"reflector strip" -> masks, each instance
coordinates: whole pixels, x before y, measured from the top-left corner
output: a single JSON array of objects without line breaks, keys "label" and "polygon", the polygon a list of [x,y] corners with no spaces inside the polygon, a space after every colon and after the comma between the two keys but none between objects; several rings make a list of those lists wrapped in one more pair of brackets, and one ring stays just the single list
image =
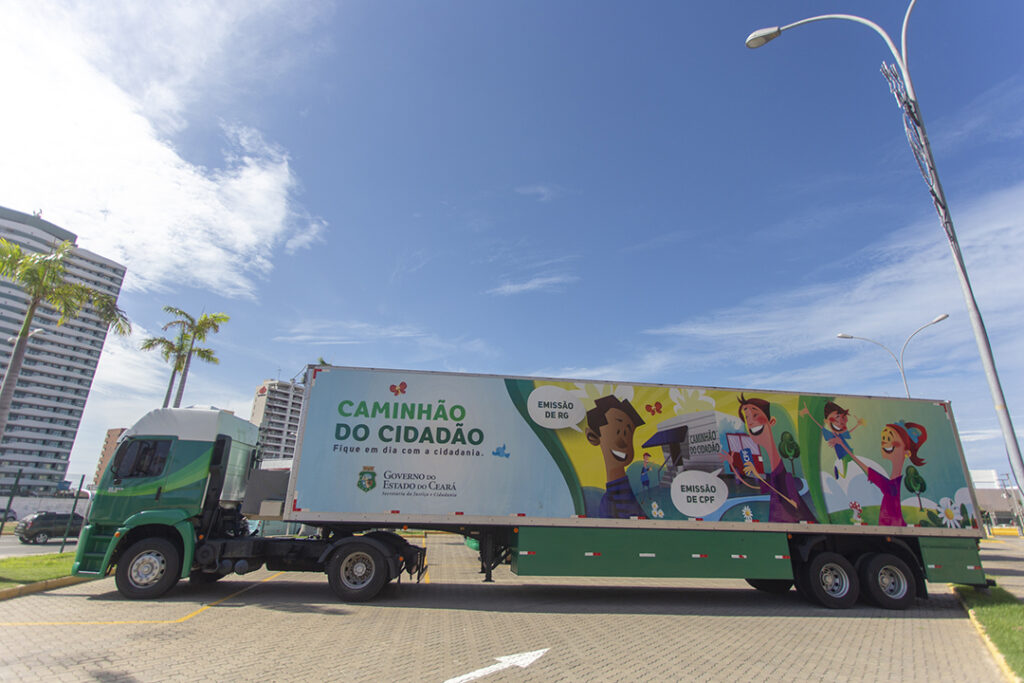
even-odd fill
[{"label": "reflector strip", "polygon": [[519,555],[521,556],[528,555],[534,555],[537,553],[534,551],[526,551],[522,550],[524,551],[519,551]]},{"label": "reflector strip", "polygon": [[747,555],[734,554],[730,556],[733,559],[747,559]]},{"label": "reflector strip", "polygon": [[400,514],[400,511],[398,510],[389,510],[390,514]]},{"label": "reflector strip", "polygon": [[930,569],[941,569],[943,565],[934,564],[930,564],[926,566]]},{"label": "reflector strip", "polygon": [[655,558],[657,554],[653,553],[639,553],[639,557],[644,558]]},{"label": "reflector strip", "polygon": [[694,559],[705,559],[709,556],[705,554],[693,554],[690,556]]},{"label": "reflector strip", "polygon": [[972,571],[981,570],[980,566],[971,565],[967,565],[967,569]]},{"label": "reflector strip", "polygon": [[585,556],[590,557],[597,557],[601,556],[601,552],[585,552]]},{"label": "reflector strip", "polygon": [[456,511],[454,514],[458,516],[460,515],[464,515],[464,512],[460,511]]},{"label": "reflector strip", "polygon": [[784,555],[775,555],[774,558],[778,560],[790,560],[792,556]]}]

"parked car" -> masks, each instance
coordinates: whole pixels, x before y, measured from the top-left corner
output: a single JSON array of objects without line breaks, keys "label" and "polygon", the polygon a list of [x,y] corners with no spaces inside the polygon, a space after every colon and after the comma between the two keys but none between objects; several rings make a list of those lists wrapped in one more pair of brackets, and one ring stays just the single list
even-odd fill
[{"label": "parked car", "polygon": [[38,544],[45,543],[51,538],[63,538],[66,529],[68,537],[78,537],[84,522],[83,516],[76,513],[37,512],[24,517],[15,528],[15,534],[22,543],[33,543]]},{"label": "parked car", "polygon": [[7,509],[4,514],[7,521],[17,521],[17,514],[15,510],[11,509]]}]

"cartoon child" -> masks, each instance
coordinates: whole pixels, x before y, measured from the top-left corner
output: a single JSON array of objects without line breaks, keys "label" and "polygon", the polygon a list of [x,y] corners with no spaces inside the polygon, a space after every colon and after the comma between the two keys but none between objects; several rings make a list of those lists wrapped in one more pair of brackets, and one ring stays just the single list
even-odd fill
[{"label": "cartoon child", "polygon": [[643,490],[642,498],[646,500],[650,498],[650,476],[649,474],[652,468],[650,462],[651,457],[649,453],[645,452],[643,455],[643,462],[640,475],[641,483]]},{"label": "cartoon child", "polygon": [[606,490],[600,502],[598,516],[605,518],[627,518],[644,515],[632,491],[625,470],[634,458],[633,434],[644,422],[628,400],[620,400],[612,394],[595,400],[595,407],[587,413],[586,439],[593,445],[601,449],[606,470]]},{"label": "cartoon child", "polygon": [[[824,425],[816,421],[806,407],[801,408],[800,414],[808,416],[822,431],[822,436],[828,445],[834,448],[836,456],[836,463],[834,467],[834,479],[846,478],[848,466],[853,452],[849,444],[852,430],[864,424],[864,420],[858,419],[855,425],[848,430],[847,427],[850,411],[842,408],[834,402],[828,401],[823,408]],[[840,475],[839,468],[840,463],[843,467]]]},{"label": "cartoon child", "polygon": [[770,416],[770,403],[763,399],[753,398],[747,399],[742,393],[738,399],[740,404],[738,415],[744,422],[747,432],[758,447],[762,457],[768,455],[765,463],[766,475],[761,475],[750,461],[744,467],[744,473],[759,479],[760,490],[769,494],[769,522],[783,522],[816,521],[815,516],[800,495],[798,482],[783,466],[772,431],[777,419]]},{"label": "cartoon child", "polygon": [[858,457],[851,453],[851,458],[866,474],[869,481],[882,491],[882,500],[879,517],[879,525],[894,526],[906,526],[902,513],[900,497],[900,487],[902,480],[902,473],[905,459],[909,458],[914,465],[920,467],[926,462],[918,454],[919,449],[927,441],[927,432],[921,424],[899,421],[887,425],[883,428],[881,436],[881,452],[883,458],[890,461],[892,474],[889,478],[868,466]]}]

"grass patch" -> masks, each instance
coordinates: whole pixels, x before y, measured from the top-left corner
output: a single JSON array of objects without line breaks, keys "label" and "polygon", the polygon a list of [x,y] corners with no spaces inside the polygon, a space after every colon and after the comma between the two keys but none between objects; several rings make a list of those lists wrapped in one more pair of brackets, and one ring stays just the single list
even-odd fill
[{"label": "grass patch", "polygon": [[75,556],[75,552],[66,552],[51,554],[8,558],[0,559],[0,589],[4,589],[45,580],[65,577],[71,575],[71,569]]},{"label": "grass patch", "polygon": [[1002,588],[994,587],[989,589],[988,593],[980,592],[969,586],[957,585],[955,589],[969,609],[971,609],[991,640],[1003,655],[1007,663],[1018,677],[1024,677],[1024,604]]}]

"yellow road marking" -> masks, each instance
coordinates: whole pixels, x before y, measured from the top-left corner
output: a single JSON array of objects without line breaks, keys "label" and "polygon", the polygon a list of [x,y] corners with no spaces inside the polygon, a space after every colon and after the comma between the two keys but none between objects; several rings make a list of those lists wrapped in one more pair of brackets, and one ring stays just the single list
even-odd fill
[{"label": "yellow road marking", "polygon": [[258,583],[250,585],[232,594],[202,607],[178,619],[162,620],[138,620],[104,621],[30,622],[0,622],[0,627],[25,626],[69,626],[92,625],[132,625],[155,624],[169,624],[184,623],[210,608],[216,606],[248,591],[285,573],[279,572],[262,580]]}]

